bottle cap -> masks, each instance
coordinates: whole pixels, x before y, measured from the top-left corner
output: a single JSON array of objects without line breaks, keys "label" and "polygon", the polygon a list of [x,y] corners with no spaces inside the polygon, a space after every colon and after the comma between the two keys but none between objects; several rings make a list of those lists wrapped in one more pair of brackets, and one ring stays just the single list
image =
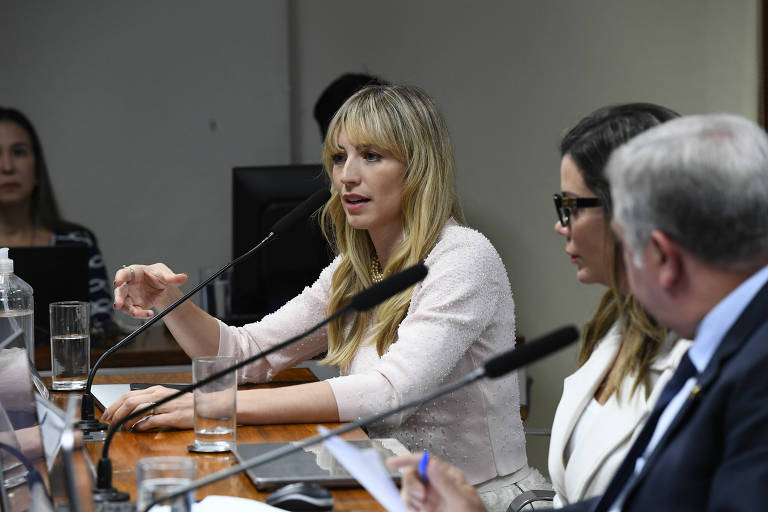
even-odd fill
[{"label": "bottle cap", "polygon": [[13,260],[8,258],[8,250],[10,250],[6,247],[4,248],[0,248],[0,273],[12,273],[14,267]]}]

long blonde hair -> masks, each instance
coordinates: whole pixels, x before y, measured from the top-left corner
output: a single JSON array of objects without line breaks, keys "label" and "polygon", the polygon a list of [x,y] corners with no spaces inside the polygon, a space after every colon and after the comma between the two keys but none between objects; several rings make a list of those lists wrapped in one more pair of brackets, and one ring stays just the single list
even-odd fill
[{"label": "long blonde hair", "polygon": [[[361,90],[347,100],[331,121],[323,150],[323,165],[332,181],[333,156],[343,150],[338,145],[338,134],[343,128],[351,144],[376,146],[388,151],[406,166],[401,201],[402,219],[402,241],[389,258],[383,271],[384,275],[393,274],[424,259],[433,248],[446,221],[452,216],[459,224],[464,222],[455,187],[455,166],[452,145],[446,124],[431,98],[418,88],[409,86],[372,86]],[[331,197],[321,213],[321,224],[324,234],[342,257],[340,264],[333,274],[330,298],[327,311],[330,315],[345,306],[353,296],[372,284],[370,270],[376,252],[367,231],[355,229],[348,225],[338,191],[333,188]],[[398,326],[406,315],[412,295],[412,288],[388,299],[372,311],[356,315],[348,326],[345,318],[336,319],[328,325],[328,353],[322,363],[344,366],[349,363],[362,342],[370,337],[381,357],[396,340]]]}]

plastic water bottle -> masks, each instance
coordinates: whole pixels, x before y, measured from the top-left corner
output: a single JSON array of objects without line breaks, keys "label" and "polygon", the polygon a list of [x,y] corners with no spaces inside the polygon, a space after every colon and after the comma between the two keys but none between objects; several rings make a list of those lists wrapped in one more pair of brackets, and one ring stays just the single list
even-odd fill
[{"label": "plastic water bottle", "polygon": [[34,369],[34,300],[32,287],[13,273],[13,260],[8,258],[8,248],[0,248],[0,348],[26,348],[31,365]]}]

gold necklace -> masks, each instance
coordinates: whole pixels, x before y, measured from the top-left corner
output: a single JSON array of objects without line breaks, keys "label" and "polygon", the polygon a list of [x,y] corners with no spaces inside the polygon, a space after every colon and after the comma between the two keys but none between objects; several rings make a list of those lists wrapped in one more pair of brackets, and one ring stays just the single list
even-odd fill
[{"label": "gold necklace", "polygon": [[374,283],[380,283],[383,279],[383,274],[380,262],[379,261],[378,257],[375,253],[371,258],[370,270],[371,278]]}]

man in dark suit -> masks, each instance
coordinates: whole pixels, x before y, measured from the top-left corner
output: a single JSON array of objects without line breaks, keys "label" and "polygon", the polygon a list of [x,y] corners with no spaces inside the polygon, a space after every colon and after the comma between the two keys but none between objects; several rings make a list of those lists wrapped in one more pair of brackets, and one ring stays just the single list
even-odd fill
[{"label": "man in dark suit", "polygon": [[607,169],[616,208],[614,227],[623,241],[628,280],[635,296],[658,322],[694,342],[677,373],[677,387],[670,383],[666,402],[663,396],[595,510],[759,510],[768,507],[768,285],[768,139],[762,129],[746,119],[724,115],[683,117],[642,134],[615,152]]},{"label": "man in dark suit", "polygon": [[[604,495],[562,510],[636,511],[653,510],[765,510],[768,506],[768,138],[763,130],[747,119],[726,115],[706,115],[675,119],[637,136],[613,154],[607,168],[614,204],[614,229],[623,241],[628,281],[635,296],[659,323],[694,341]],[[430,485],[405,485],[409,507],[419,510],[448,509],[461,478],[448,471],[443,463],[427,468]]]}]

